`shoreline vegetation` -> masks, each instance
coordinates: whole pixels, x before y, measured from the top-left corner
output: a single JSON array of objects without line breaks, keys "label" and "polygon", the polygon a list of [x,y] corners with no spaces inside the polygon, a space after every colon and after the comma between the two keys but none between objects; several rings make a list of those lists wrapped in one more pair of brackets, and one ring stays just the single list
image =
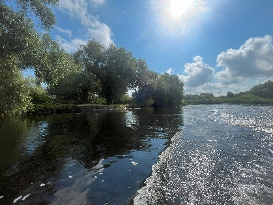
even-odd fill
[{"label": "shoreline vegetation", "polygon": [[[56,22],[52,9],[57,4],[57,0],[42,1],[38,0],[30,4],[24,1],[15,1],[16,6],[12,7],[5,2],[0,4],[3,20],[0,26],[0,31],[2,35],[0,39],[0,91],[0,116],[14,116],[27,113],[27,114],[76,112],[80,109],[79,104],[95,104],[112,106],[118,104],[128,104],[133,107],[176,107],[188,104],[217,104],[221,103],[252,104],[273,104],[273,85],[272,80],[254,87],[250,91],[236,94],[228,91],[227,96],[216,97],[209,93],[202,93],[198,95],[183,95],[184,85],[177,75],[163,74],[150,70],[145,60],[135,58],[131,52],[122,47],[118,47],[113,44],[106,47],[92,39],[84,45],[80,45],[74,53],[69,53],[55,40],[51,38],[49,32]],[[33,13],[37,18],[37,22],[33,22]],[[33,75],[26,75],[30,70]],[[42,31],[36,30],[39,25]],[[40,12],[44,9],[48,12]],[[133,93],[129,97],[128,93]]]},{"label": "shoreline vegetation", "polygon": [[[255,86],[249,91],[235,94],[229,91],[226,96],[222,96],[216,97],[211,93],[191,94],[187,94],[183,96],[183,100],[181,102],[178,106],[190,105],[207,104],[233,104],[256,105],[273,105],[273,96],[271,95],[273,92],[273,81],[267,81],[266,83]],[[39,104],[34,103],[32,109],[25,114],[29,115],[42,114],[53,114],[74,113],[78,113],[91,111],[102,110],[122,110],[127,109],[149,107],[153,107],[153,101],[150,102],[150,104],[142,104],[142,105],[134,103],[133,98],[126,95],[126,100],[125,100],[119,104],[110,104],[110,105],[95,103],[76,104],[74,103],[56,103],[50,98],[44,96],[43,100],[39,100],[36,95],[36,102],[43,102]]]},{"label": "shoreline vegetation", "polygon": [[[128,104],[128,101],[141,107],[164,107],[181,106],[183,95],[183,84],[176,75],[163,74],[150,70],[145,60],[139,58],[135,58],[131,52],[122,47],[118,47],[112,44],[107,47],[93,40],[88,41],[85,45],[80,45],[78,49],[73,53],[68,53],[59,42],[51,38],[49,32],[56,22],[52,7],[58,5],[58,0],[50,0],[46,1],[38,0],[31,3],[27,1],[16,1],[13,6],[4,1],[0,5],[2,21],[0,27],[1,36],[0,41],[0,91],[0,116],[14,116],[26,113],[50,113],[73,112],[78,109],[75,105],[82,104],[99,104],[103,105],[124,104]],[[127,95],[128,91],[134,91],[132,98]],[[35,16],[37,18],[34,23]]]},{"label": "shoreline vegetation", "polygon": [[[205,104],[234,104],[257,105],[273,105],[273,81],[268,81],[263,84],[256,85],[248,91],[235,94],[229,91],[226,96],[222,96],[216,97],[211,93],[201,93],[200,95],[194,94],[187,94],[183,96],[183,99],[179,105],[180,106],[186,105]],[[106,110],[134,108],[149,107],[153,105],[151,101],[150,104],[143,104],[142,106],[134,103],[133,99],[126,95],[126,100],[120,104],[113,104],[109,105],[101,104],[78,104],[80,105],[72,104],[40,104],[34,105],[34,111],[29,112],[32,114],[39,114],[64,113],[71,112],[69,113],[81,112],[91,110]]]},{"label": "shoreline vegetation", "polygon": [[[131,52],[122,47],[118,47],[111,45],[107,48],[93,40],[89,41],[86,45],[81,45],[79,49],[73,54],[68,53],[55,41],[47,35],[43,35],[36,39],[38,42],[37,49],[41,49],[41,54],[45,58],[38,62],[28,62],[30,57],[11,51],[5,50],[0,58],[0,115],[7,116],[12,116],[27,113],[52,113],[73,112],[78,109],[74,106],[81,104],[98,104],[102,105],[131,104],[131,106],[150,107],[158,108],[165,107],[182,106],[183,92],[184,85],[176,75],[171,75],[167,73],[163,74],[150,70],[144,60],[134,58]],[[26,68],[33,71],[35,75],[26,77],[23,72]],[[131,97],[126,93],[133,92]]]},{"label": "shoreline vegetation", "polygon": [[257,105],[273,105],[273,81],[268,81],[262,84],[257,85],[250,89],[249,91],[237,93],[235,94],[231,92],[227,92],[226,96],[222,96],[216,97],[211,93],[201,93],[200,95],[194,94],[188,94],[184,96],[184,101],[185,99],[186,104],[236,104]]},{"label": "shoreline vegetation", "polygon": [[38,105],[34,105],[34,108],[26,113],[27,115],[54,114],[74,113],[78,113],[91,111],[102,110],[108,111],[109,110],[121,110],[135,108],[139,108],[135,106],[128,104],[114,104],[110,105],[94,104],[78,104],[80,105],[72,104],[36,104]]}]

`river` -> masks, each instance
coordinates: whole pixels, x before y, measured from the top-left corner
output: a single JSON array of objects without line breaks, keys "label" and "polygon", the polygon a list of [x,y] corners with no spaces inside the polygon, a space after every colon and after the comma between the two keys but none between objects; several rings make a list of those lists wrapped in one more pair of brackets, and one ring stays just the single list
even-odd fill
[{"label": "river", "polygon": [[145,182],[146,186],[139,190],[137,195],[134,200],[135,204],[251,204],[255,205],[260,204],[273,204],[273,107],[258,106],[224,105],[215,105],[205,106],[201,105],[199,106],[188,106],[184,107],[184,126],[181,132],[176,134],[172,139],[172,143],[160,156],[159,162],[153,166],[152,174]]},{"label": "river", "polygon": [[123,204],[273,204],[273,106],[211,105],[194,105],[181,108],[156,110],[150,109],[141,109],[117,111],[98,111],[89,113],[26,117],[0,121],[0,204]]}]

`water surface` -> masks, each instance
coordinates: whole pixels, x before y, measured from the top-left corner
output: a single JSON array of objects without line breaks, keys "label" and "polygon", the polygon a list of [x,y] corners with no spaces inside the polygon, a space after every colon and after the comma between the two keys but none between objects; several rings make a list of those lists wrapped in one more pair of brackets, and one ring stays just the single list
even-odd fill
[{"label": "water surface", "polygon": [[145,180],[151,173],[152,167],[158,160],[158,156],[166,147],[169,143],[171,138],[176,132],[180,131],[183,124],[183,117],[181,108],[176,109],[164,109],[156,110],[150,109],[115,111],[99,111],[82,114],[70,114],[19,118],[0,121],[0,204],[93,204],[97,205],[104,204],[125,204],[132,199]]},{"label": "water surface", "polygon": [[273,106],[211,105],[196,105],[175,109],[163,109],[157,110],[149,109],[135,110],[94,112],[83,114],[72,114],[31,117],[6,120],[0,122],[0,204],[127,204],[254,204],[273,204]]},{"label": "water surface", "polygon": [[172,143],[165,151],[161,153],[158,163],[153,166],[152,174],[145,182],[145,186],[139,190],[137,195],[134,200],[134,204],[248,204],[273,204],[273,106],[267,106],[216,105],[204,106],[206,105],[184,106],[184,126],[181,132],[176,134],[172,139]]}]

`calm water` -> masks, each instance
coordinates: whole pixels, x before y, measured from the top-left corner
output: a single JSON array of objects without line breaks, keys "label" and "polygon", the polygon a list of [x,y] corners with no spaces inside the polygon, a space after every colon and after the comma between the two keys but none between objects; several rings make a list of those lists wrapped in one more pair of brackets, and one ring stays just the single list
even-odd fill
[{"label": "calm water", "polygon": [[255,205],[260,204],[273,204],[273,107],[255,106],[214,105],[210,106],[188,106],[184,107],[184,126],[181,132],[177,133],[172,139],[172,143],[165,151],[161,153],[159,160],[153,167],[152,175],[145,182],[146,185],[139,190],[134,200],[134,204],[244,204],[242,205],[251,204]]},{"label": "calm water", "polygon": [[180,109],[164,109],[158,110],[148,109],[121,111],[109,111],[93,112],[86,114],[77,114],[55,115],[44,117],[32,117],[0,121],[0,204],[65,204],[73,204],[77,205],[84,204],[121,204],[132,203],[134,196],[145,180],[151,173],[152,167],[158,160],[158,156],[166,147],[176,132],[180,131],[183,124],[183,113]]}]

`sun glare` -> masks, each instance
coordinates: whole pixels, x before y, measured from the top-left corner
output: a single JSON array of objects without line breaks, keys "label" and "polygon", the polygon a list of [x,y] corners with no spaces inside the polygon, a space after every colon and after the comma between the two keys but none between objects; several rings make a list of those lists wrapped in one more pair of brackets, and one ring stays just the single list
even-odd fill
[{"label": "sun glare", "polygon": [[169,11],[171,16],[175,18],[177,18],[188,12],[190,8],[193,3],[193,0],[171,0],[169,4]]},{"label": "sun glare", "polygon": [[181,39],[182,36],[190,35],[193,39],[195,35],[199,35],[199,33],[202,23],[205,19],[209,17],[210,12],[210,8],[207,0],[149,0],[152,9],[151,28],[156,28],[160,36],[167,37],[171,40]]}]

